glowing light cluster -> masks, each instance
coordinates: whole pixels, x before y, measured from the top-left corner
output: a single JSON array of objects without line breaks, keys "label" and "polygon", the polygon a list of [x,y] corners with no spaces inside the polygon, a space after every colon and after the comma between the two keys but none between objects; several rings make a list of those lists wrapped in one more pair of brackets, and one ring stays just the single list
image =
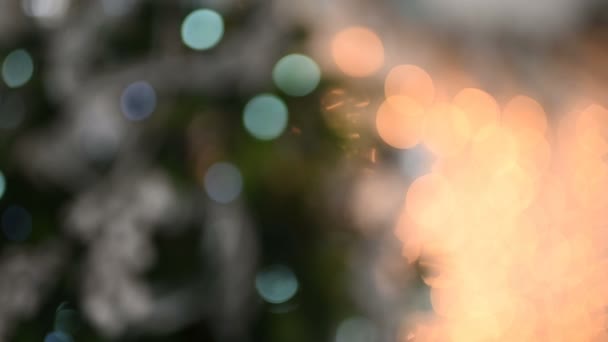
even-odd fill
[{"label": "glowing light cluster", "polygon": [[[378,132],[386,143],[399,148],[409,148],[421,142],[436,156],[432,171],[415,179],[407,191],[405,205],[395,233],[403,240],[405,258],[422,266],[422,279],[431,289],[430,296],[435,315],[421,319],[404,336],[404,340],[465,342],[490,341],[599,341],[608,339],[605,309],[608,305],[608,260],[603,242],[608,238],[605,213],[608,208],[608,166],[604,157],[608,154],[608,110],[596,104],[566,116],[554,130],[549,127],[544,109],[537,101],[525,96],[516,96],[501,108],[491,95],[479,89],[464,88],[450,102],[437,101],[432,94],[433,82],[416,68],[409,67],[398,70],[405,82],[387,81],[387,99],[377,113]],[[420,87],[410,87],[410,79],[418,79]]]}]

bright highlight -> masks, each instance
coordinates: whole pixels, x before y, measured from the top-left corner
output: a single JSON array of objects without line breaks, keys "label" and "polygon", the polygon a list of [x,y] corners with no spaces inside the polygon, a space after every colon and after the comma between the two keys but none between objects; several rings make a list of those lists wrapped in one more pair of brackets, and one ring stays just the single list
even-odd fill
[{"label": "bright highlight", "polygon": [[246,130],[254,137],[261,140],[272,140],[280,136],[286,128],[288,120],[288,109],[284,102],[279,98],[273,95],[267,94],[262,94],[251,99],[246,105],[244,110],[243,121]]},{"label": "bright highlight", "polygon": [[17,88],[26,84],[32,77],[34,70],[34,64],[32,58],[28,52],[22,49],[20,49],[12,52],[6,56],[2,65],[2,77],[7,86],[11,88]]},{"label": "bright highlight", "polygon": [[204,50],[209,49],[218,44],[222,37],[224,32],[224,23],[222,17],[215,11],[207,9],[201,9],[193,11],[184,20],[181,27],[181,38],[185,45],[195,50]]},{"label": "bright highlight", "polygon": [[320,69],[315,61],[309,57],[299,54],[291,54],[280,59],[275,66],[272,73],[273,79],[278,88],[287,94],[293,96],[305,96],[312,92],[319,84],[321,77]]},{"label": "bright highlight", "polygon": [[379,37],[372,31],[364,27],[351,27],[337,33],[332,42],[331,49],[333,58],[339,69],[347,75],[353,77],[364,77],[372,75],[380,69],[384,62],[384,47]]}]

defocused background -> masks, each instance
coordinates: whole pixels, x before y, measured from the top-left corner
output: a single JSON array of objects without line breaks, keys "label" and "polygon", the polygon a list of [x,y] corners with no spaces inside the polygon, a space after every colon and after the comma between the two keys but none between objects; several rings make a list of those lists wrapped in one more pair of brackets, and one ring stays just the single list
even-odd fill
[{"label": "defocused background", "polygon": [[437,152],[418,142],[410,118],[397,118],[381,105],[386,98],[401,93],[416,101],[401,103],[413,113],[435,101],[452,98],[465,88],[482,88],[501,106],[518,94],[530,96],[544,108],[549,126],[567,111],[586,103],[608,104],[605,94],[608,83],[608,2],[601,0],[272,0],[0,0],[0,210],[2,233],[0,245],[0,341],[272,341],[311,342],[445,341],[416,336],[414,323],[436,311],[418,244],[404,230],[400,217],[409,183],[431,170]]}]

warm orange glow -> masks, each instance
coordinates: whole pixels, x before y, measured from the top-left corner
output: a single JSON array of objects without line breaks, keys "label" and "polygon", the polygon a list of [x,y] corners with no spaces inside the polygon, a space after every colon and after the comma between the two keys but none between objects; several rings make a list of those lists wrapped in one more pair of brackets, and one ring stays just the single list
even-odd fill
[{"label": "warm orange glow", "polygon": [[486,175],[491,175],[501,173],[515,165],[518,157],[517,143],[510,131],[499,126],[486,126],[473,137],[473,141],[471,149],[471,155],[473,162],[478,167],[478,171],[482,172]]},{"label": "warm orange glow", "polygon": [[537,194],[538,185],[534,179],[523,169],[515,165],[498,174],[487,184],[485,201],[488,212],[506,217],[510,215],[515,216],[519,214],[525,209],[529,207]]},{"label": "warm orange glow", "polygon": [[474,136],[479,130],[496,124],[499,117],[499,108],[495,99],[487,93],[479,89],[471,88],[466,88],[459,92],[453,99],[453,104],[460,108],[467,116],[471,131]]},{"label": "warm orange glow", "polygon": [[581,148],[592,154],[601,155],[605,155],[608,151],[608,111],[603,107],[596,105],[592,105],[578,115],[575,124],[576,125],[575,129],[578,142]]},{"label": "warm orange glow", "polygon": [[384,62],[384,48],[381,40],[374,32],[364,27],[350,27],[338,33],[333,39],[331,49],[333,58],[339,69],[347,75],[353,77],[364,77],[372,75],[380,69]]},{"label": "warm orange glow", "polygon": [[381,138],[390,146],[403,149],[412,147],[419,143],[421,137],[424,120],[424,110],[418,103],[408,97],[400,96],[393,96],[384,101],[377,112],[376,121],[376,125],[377,131]]},{"label": "warm orange glow", "polygon": [[386,97],[402,95],[409,97],[417,101],[424,106],[430,106],[435,98],[435,90],[433,82],[428,73],[419,67],[412,65],[400,65],[392,69],[387,76],[385,82],[385,93]]},{"label": "warm orange glow", "polygon": [[603,207],[608,204],[608,198],[606,195],[606,189],[608,189],[608,166],[604,161],[598,160],[597,161],[586,165],[582,165],[573,173],[571,191],[580,204],[586,207],[593,208],[599,207],[598,209]]},{"label": "warm orange glow", "polygon": [[[547,170],[550,164],[552,155],[551,151],[551,147],[548,140],[541,135],[533,131],[528,131],[528,133],[519,136],[515,135],[517,137],[517,164],[525,170],[532,177],[537,178],[543,175]],[[510,132],[514,132],[511,129]]]},{"label": "warm orange glow", "polygon": [[547,120],[545,111],[539,103],[530,97],[524,96],[517,96],[510,100],[506,105],[503,111],[502,120],[502,124],[511,130],[513,134],[520,136],[526,135],[530,130],[537,135],[544,135],[547,129]]},{"label": "warm orange glow", "polygon": [[432,106],[427,112],[426,117],[426,122],[423,137],[423,141],[430,151],[437,155],[442,157],[453,156],[459,153],[464,149],[468,142],[470,137],[470,129],[468,119],[463,111],[457,107],[447,103],[439,103]]},{"label": "warm orange glow", "polygon": [[429,174],[419,178],[412,183],[407,193],[406,202],[406,212],[417,224],[428,227],[435,227],[444,222],[450,214],[453,206],[452,202],[453,200],[451,191],[450,191],[448,182],[439,174]]},{"label": "warm orange glow", "polygon": [[465,89],[455,97],[454,103],[465,116],[472,129],[455,137],[450,121],[453,111],[448,104],[435,104],[427,113],[423,141],[437,156],[431,173],[414,180],[408,190],[397,234],[404,242],[404,254],[410,263],[417,255],[422,279],[431,289],[430,299],[435,315],[407,329],[408,340],[427,342],[443,341],[464,342],[604,341],[608,340],[606,308],[608,304],[608,257],[606,253],[608,196],[608,109],[593,104],[565,116],[556,130],[548,126],[546,113],[535,100],[524,96],[516,97],[507,103],[499,120],[499,109],[492,97],[480,90]]},{"label": "warm orange glow", "polygon": [[396,233],[399,238],[403,241],[403,255],[407,260],[410,264],[418,260],[420,256],[422,243],[421,244],[420,237],[417,233],[417,229],[415,228],[415,224],[411,218],[407,214],[404,209],[398,219]]}]

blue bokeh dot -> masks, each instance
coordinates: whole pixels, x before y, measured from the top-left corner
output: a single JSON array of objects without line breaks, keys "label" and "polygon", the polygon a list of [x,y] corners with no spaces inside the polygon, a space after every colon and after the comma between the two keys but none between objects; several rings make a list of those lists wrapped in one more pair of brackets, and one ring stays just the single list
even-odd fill
[{"label": "blue bokeh dot", "polygon": [[156,93],[153,87],[149,83],[142,81],[138,81],[127,86],[123,92],[121,99],[121,108],[123,113],[129,120],[138,121],[146,118],[155,111],[157,102]]}]

